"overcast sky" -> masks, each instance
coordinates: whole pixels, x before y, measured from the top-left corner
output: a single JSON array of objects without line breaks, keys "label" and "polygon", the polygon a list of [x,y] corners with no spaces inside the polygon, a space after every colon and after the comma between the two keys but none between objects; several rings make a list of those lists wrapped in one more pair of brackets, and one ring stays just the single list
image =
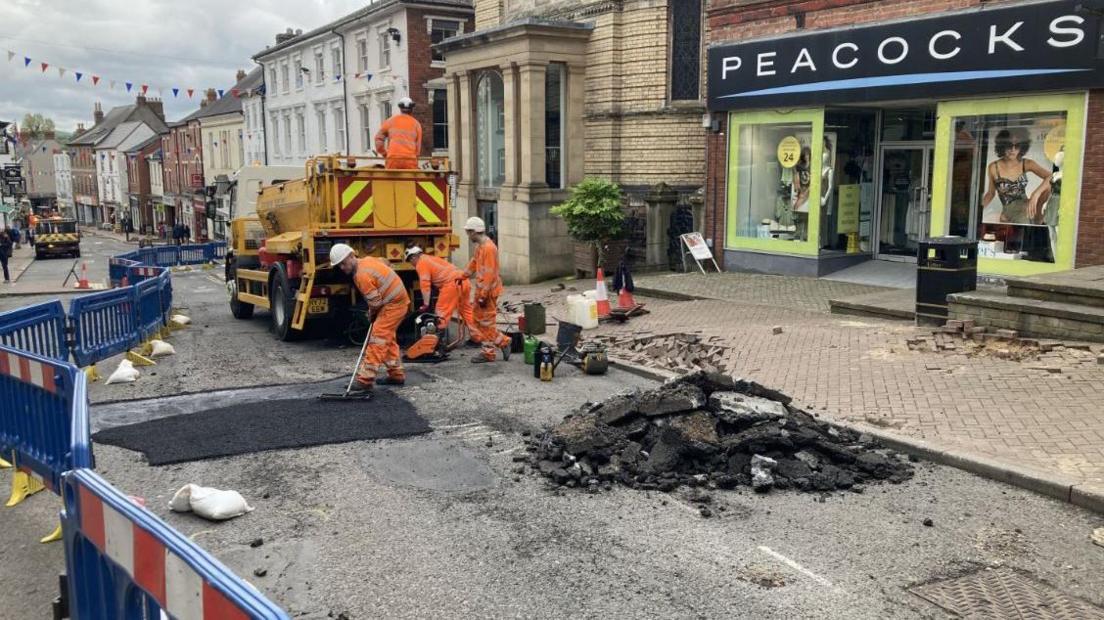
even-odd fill
[{"label": "overcast sky", "polygon": [[[39,112],[54,119],[59,130],[72,131],[80,121],[91,127],[93,104],[99,100],[105,109],[133,102],[139,84],[150,84],[149,96],[157,96],[156,88],[162,88],[168,120],[180,119],[198,107],[198,96],[207,87],[230,89],[237,69],[249,70],[255,65],[250,57],[274,42],[275,34],[289,27],[310,30],[364,6],[369,0],[113,0],[0,0],[0,120],[20,120],[27,112]],[[196,88],[196,97],[189,101],[183,89]],[[127,94],[124,84],[127,80],[135,84],[135,91]],[[91,75],[102,77],[97,88],[92,86]],[[45,73],[41,72],[41,61],[50,63]],[[57,67],[66,68],[64,77],[59,78]],[[171,87],[182,89],[174,100]],[[24,67],[24,56],[32,59],[30,67]],[[109,90],[110,80],[117,81],[115,90]],[[85,74],[77,84],[75,71]],[[17,54],[8,62],[8,50]]]}]

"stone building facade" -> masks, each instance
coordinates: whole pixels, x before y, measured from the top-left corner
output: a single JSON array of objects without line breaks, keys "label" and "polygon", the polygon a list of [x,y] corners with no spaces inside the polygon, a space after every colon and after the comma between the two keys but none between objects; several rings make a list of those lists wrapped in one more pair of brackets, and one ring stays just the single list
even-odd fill
[{"label": "stone building facade", "polygon": [[[601,177],[621,184],[640,233],[632,242],[640,246],[637,266],[666,264],[667,221],[675,203],[701,188],[705,181],[705,152],[703,59],[704,4],[695,0],[476,0],[475,9],[476,32],[439,45],[446,56],[450,117],[461,119],[450,127],[450,154],[460,174],[455,222],[474,214],[485,218],[498,235],[503,274],[510,282],[530,282],[574,271],[574,246],[561,222],[547,211],[567,197],[569,188],[586,177]],[[647,201],[660,194],[662,202]]]}]

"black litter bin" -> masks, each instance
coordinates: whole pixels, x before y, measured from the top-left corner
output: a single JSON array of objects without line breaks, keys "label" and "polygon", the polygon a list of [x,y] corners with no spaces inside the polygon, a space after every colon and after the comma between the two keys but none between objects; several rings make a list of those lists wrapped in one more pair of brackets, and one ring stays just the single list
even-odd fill
[{"label": "black litter bin", "polygon": [[959,236],[947,236],[924,239],[918,243],[916,306],[916,320],[918,324],[943,325],[948,318],[947,295],[975,290],[977,277],[977,242]]}]

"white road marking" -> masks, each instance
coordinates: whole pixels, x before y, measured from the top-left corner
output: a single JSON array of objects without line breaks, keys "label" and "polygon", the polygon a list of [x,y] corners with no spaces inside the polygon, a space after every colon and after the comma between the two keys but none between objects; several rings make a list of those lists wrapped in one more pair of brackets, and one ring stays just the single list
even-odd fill
[{"label": "white road marking", "polygon": [[453,425],[442,425],[433,427],[435,430],[446,429],[463,428],[477,426],[481,424],[477,422],[470,423],[461,424]]},{"label": "white road marking", "polygon": [[834,591],[842,593],[841,589],[835,586],[828,580],[814,573],[795,561],[765,546],[760,545],[758,550],[767,554],[791,568],[812,579],[821,585]]}]

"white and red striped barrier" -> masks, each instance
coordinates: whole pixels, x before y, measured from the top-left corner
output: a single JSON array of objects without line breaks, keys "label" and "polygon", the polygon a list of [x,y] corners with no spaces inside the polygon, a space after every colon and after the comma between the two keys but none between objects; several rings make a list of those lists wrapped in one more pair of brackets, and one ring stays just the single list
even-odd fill
[{"label": "white and red striped barrier", "polygon": [[39,361],[31,357],[10,351],[0,351],[0,375],[5,375],[35,386],[49,393],[56,394],[57,390],[55,375],[55,366]]}]

